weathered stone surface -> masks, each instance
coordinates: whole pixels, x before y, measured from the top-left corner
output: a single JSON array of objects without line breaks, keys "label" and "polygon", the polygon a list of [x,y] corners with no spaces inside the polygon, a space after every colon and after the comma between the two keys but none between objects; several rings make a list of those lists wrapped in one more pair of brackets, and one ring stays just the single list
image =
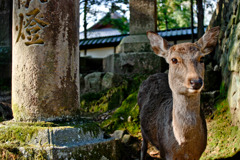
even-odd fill
[{"label": "weathered stone surface", "polygon": [[104,89],[108,89],[112,87],[113,87],[114,79],[114,74],[110,72],[108,72],[103,76],[102,81],[102,88]]},{"label": "weathered stone surface", "polygon": [[239,19],[240,15],[240,1],[236,0],[231,1],[225,0],[218,2],[216,13],[213,17],[208,28],[215,26],[220,26],[222,30],[220,34],[218,43],[215,52],[214,59],[220,64],[218,64],[221,68],[222,80],[222,84],[225,84],[221,87],[229,91],[221,93],[223,94],[228,93],[228,100],[230,108],[232,114],[232,118],[235,124],[240,125],[240,112],[239,105],[240,99],[239,88],[240,74],[239,76],[240,66],[239,60],[240,56],[240,52],[239,48],[240,44],[240,23]]},{"label": "weathered stone surface", "polygon": [[119,53],[124,53],[141,52],[150,52],[151,50],[150,42],[147,37],[146,32],[142,35],[134,35],[128,36],[122,39],[122,40],[118,46],[117,45],[117,49],[116,52]]},{"label": "weathered stone surface", "polygon": [[148,31],[156,31],[156,26],[157,28],[156,21],[156,15],[157,17],[156,10],[156,0],[130,0],[130,33],[131,35],[138,34],[144,34]]},{"label": "weathered stone surface", "polygon": [[118,140],[122,138],[126,131],[122,130],[118,130],[114,131],[114,132],[112,137],[116,140]]},{"label": "weathered stone surface", "polygon": [[[152,52],[134,52],[132,53],[123,53],[119,54],[111,55],[104,59],[103,61],[105,65],[104,70],[106,72],[111,72],[121,74],[138,74],[163,72],[168,68],[168,64],[166,63],[164,59],[156,55]],[[115,62],[113,63],[106,63],[110,61]]]},{"label": "weathered stone surface", "polygon": [[82,75],[80,76],[81,90],[81,95],[92,92],[96,93],[97,92],[105,91],[106,89],[110,89],[110,88],[118,86],[122,81],[123,80],[121,76],[117,74],[115,74],[111,72],[105,72],[107,73],[101,72],[95,72],[88,74],[84,77]]},{"label": "weathered stone surface", "polygon": [[233,72],[231,76],[231,82],[229,86],[228,93],[228,100],[230,108],[231,114],[235,116],[231,117],[233,118],[233,122],[238,125],[240,124],[240,92],[239,87],[240,89],[240,76],[238,72]]},{"label": "weathered stone surface", "polygon": [[74,117],[77,113],[79,106],[79,49],[78,45],[79,15],[79,0],[71,0],[59,2],[58,0],[48,0],[40,1],[34,0],[24,1],[14,0],[13,25],[13,62],[12,85],[12,107],[15,121],[41,121],[39,120],[50,121]]},{"label": "weathered stone surface", "polygon": [[127,134],[125,134],[122,138],[121,142],[125,144],[129,143],[131,138],[131,135]]},{"label": "weathered stone surface", "polygon": [[86,90],[83,92],[99,92],[101,89],[102,77],[103,73],[101,72],[94,72],[92,73],[91,73],[85,76],[84,79],[85,86],[84,90]]},{"label": "weathered stone surface", "polygon": [[82,74],[80,74],[80,93],[83,93],[85,87],[84,78]]},{"label": "weathered stone surface", "polygon": [[[8,151],[15,150],[19,159],[23,158],[28,159],[35,158],[41,156],[40,160],[41,159],[51,159],[55,160],[64,159],[69,159],[76,160],[81,159],[85,160],[96,159],[101,159],[102,156],[108,159],[122,159],[118,148],[118,142],[112,138],[104,139],[103,133],[99,127],[95,124],[87,123],[88,124],[83,124],[79,122],[69,123],[69,125],[48,123],[39,122],[37,123],[24,123],[6,122],[1,124],[0,125],[0,132],[1,140],[0,147],[5,149],[2,151]],[[0,152],[2,156],[4,153]],[[8,144],[6,147],[6,142]]]}]

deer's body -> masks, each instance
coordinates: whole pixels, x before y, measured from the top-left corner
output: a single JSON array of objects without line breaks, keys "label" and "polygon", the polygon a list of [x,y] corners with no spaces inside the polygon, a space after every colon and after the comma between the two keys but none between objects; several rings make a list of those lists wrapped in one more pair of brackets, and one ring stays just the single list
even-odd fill
[{"label": "deer's body", "polygon": [[[176,159],[183,160],[181,159],[197,160],[199,159],[206,146],[207,138],[206,124],[204,118],[200,113],[200,106],[195,106],[199,108],[199,113],[194,113],[194,111],[188,111],[187,108],[189,106],[178,106],[182,108],[176,111],[174,115],[173,108],[173,101],[171,89],[169,87],[167,74],[163,74],[159,73],[151,76],[141,85],[139,92],[139,98],[140,114],[142,134],[145,142],[144,143],[150,142],[160,150],[161,157],[165,157],[167,159]],[[181,134],[182,143],[179,144],[174,134],[173,127],[173,116],[178,116],[174,119],[178,119],[179,124],[178,125],[180,128],[179,134]],[[149,105],[143,102],[152,101]],[[180,101],[178,103],[187,104],[185,103]]]},{"label": "deer's body", "polygon": [[205,119],[200,109],[200,92],[203,88],[204,68],[202,57],[211,52],[216,44],[219,31],[219,27],[215,27],[208,32],[196,43],[186,43],[175,45],[169,48],[166,41],[159,36],[153,33],[148,33],[148,38],[149,38],[153,49],[156,54],[164,57],[169,64],[169,75],[160,73],[151,76],[145,81],[141,85],[138,96],[138,103],[140,107],[140,117],[143,140],[141,155],[141,160],[146,159],[147,143],[150,142],[160,150],[161,157],[170,160],[198,160],[201,156],[206,147],[207,141],[207,132]]}]

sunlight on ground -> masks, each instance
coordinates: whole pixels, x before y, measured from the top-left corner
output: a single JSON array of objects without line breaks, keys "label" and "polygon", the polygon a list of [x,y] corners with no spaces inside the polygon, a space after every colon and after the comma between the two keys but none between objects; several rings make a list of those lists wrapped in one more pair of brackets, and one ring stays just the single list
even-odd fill
[{"label": "sunlight on ground", "polygon": [[219,101],[216,105],[216,111],[211,116],[206,118],[208,130],[208,142],[207,147],[201,158],[201,160],[208,160],[224,158],[232,157],[234,155],[239,151],[240,151],[240,131],[237,127],[232,125],[231,116],[227,100],[221,100],[223,101]]}]

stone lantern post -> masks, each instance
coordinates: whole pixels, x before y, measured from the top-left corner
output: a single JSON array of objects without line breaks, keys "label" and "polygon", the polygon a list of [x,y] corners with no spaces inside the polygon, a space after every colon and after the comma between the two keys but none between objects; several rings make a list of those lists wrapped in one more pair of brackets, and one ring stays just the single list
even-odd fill
[{"label": "stone lantern post", "polygon": [[120,74],[134,75],[135,74],[149,74],[159,72],[164,72],[168,67],[164,59],[160,57],[155,55],[151,49],[150,42],[147,37],[146,32],[148,31],[152,31],[156,32],[157,27],[156,23],[157,15],[156,8],[157,8],[156,4],[156,0],[130,0],[130,35],[122,39],[121,43],[117,46],[116,53],[118,54],[111,55],[104,59],[103,63],[103,67],[104,71],[109,72]]},{"label": "stone lantern post", "polygon": [[156,32],[157,31],[156,18],[157,20],[156,4],[156,0],[130,0],[130,36],[124,38],[118,48],[117,52],[119,53],[140,52],[147,52],[151,51],[150,48],[150,44],[146,34],[147,31],[152,31]]},{"label": "stone lantern post", "polygon": [[53,0],[28,0],[24,1],[20,0],[14,0],[13,5],[13,36],[12,42],[13,46],[12,85],[12,106],[14,118],[17,121],[52,121],[71,118],[75,116],[79,108],[79,50],[78,43],[79,39],[78,35],[79,25],[79,4],[78,0],[69,0],[65,1]]}]

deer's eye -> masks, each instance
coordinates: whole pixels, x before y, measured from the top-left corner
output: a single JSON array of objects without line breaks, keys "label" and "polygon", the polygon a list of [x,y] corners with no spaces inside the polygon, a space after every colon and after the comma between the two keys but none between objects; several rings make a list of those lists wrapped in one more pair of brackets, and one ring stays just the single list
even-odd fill
[{"label": "deer's eye", "polygon": [[200,63],[204,63],[204,57],[201,57],[200,59]]},{"label": "deer's eye", "polygon": [[173,64],[177,64],[178,62],[179,61],[175,58],[172,58],[171,60]]}]

